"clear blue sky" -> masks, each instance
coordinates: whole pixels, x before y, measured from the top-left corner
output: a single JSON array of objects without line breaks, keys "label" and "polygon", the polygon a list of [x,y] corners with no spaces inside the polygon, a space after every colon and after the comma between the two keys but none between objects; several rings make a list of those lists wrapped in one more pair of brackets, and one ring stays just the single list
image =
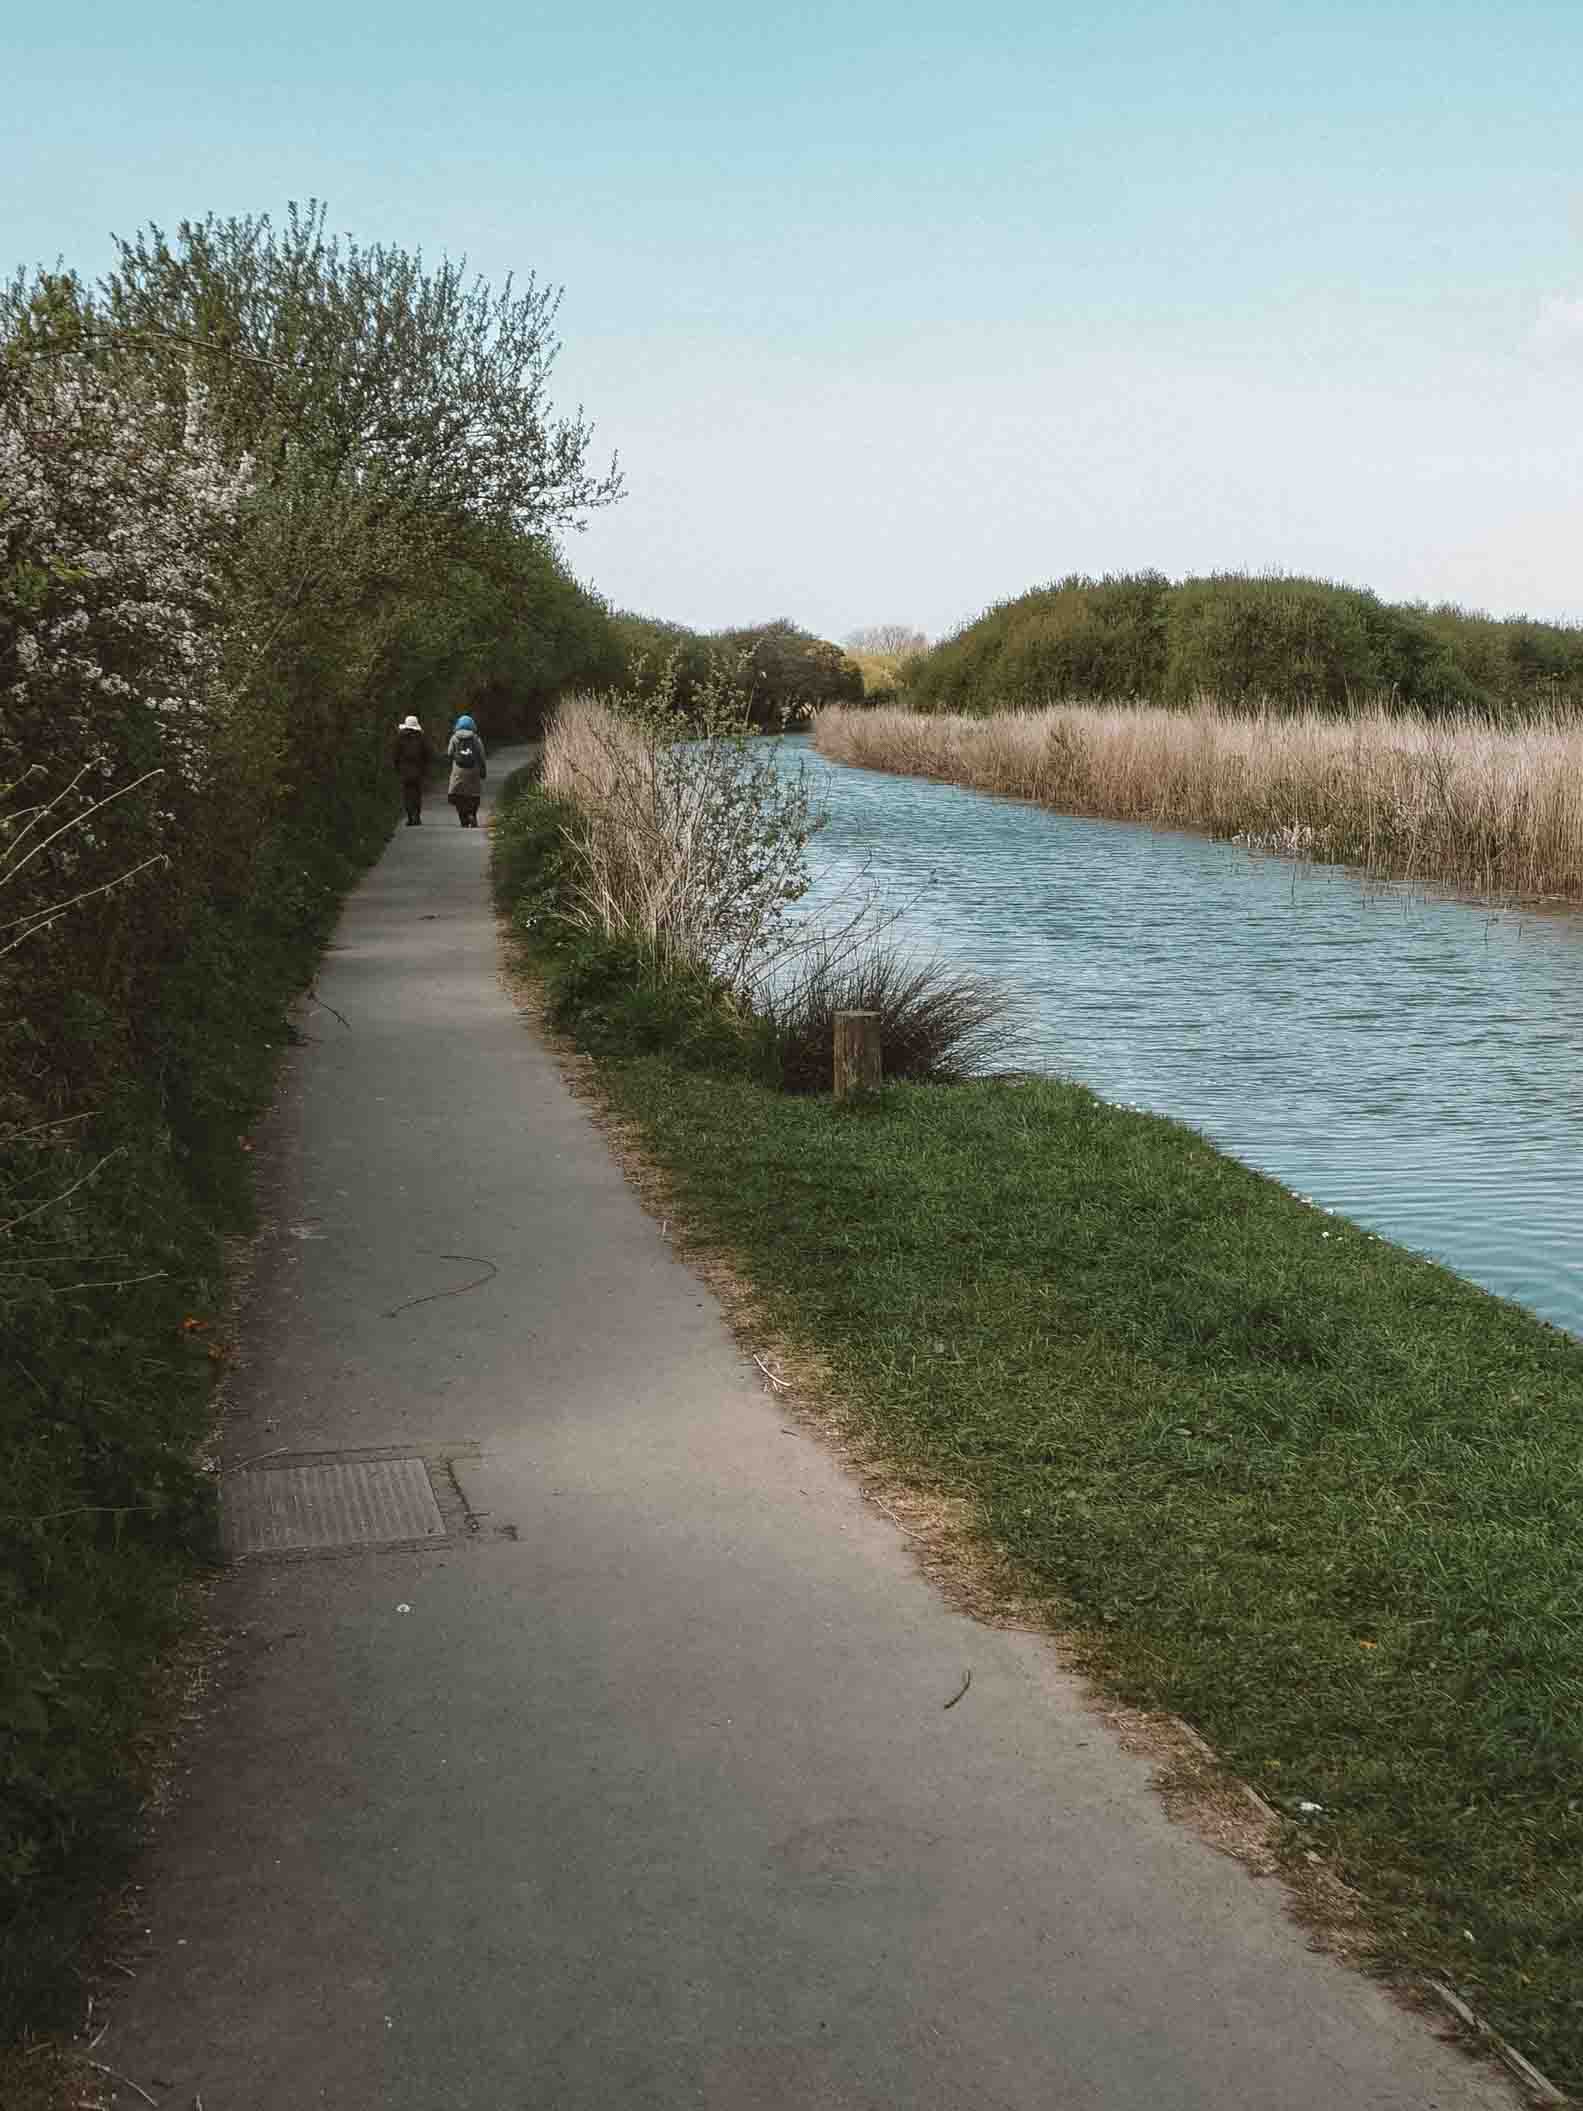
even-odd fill
[{"label": "clear blue sky", "polygon": [[568,546],[576,568],[617,603],[711,627],[786,613],[831,636],[883,618],[941,631],[993,600],[1070,569],[1262,567],[1319,571],[1407,595],[1583,620],[1583,7],[1555,0],[1008,0],[988,7],[891,0],[756,11],[733,0],[525,7],[486,0],[276,0],[259,14],[199,0],[87,0],[72,9],[33,8],[3,36],[8,122],[0,142],[0,263],[65,260],[92,276],[109,261],[108,231],[324,196],[338,228],[565,284],[560,384],[624,458],[631,496]]}]

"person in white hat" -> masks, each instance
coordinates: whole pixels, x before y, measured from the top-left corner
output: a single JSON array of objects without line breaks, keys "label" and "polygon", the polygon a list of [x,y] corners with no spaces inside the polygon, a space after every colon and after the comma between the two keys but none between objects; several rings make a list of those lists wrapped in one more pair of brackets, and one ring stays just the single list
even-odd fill
[{"label": "person in white hat", "polygon": [[430,767],[431,751],[429,740],[416,716],[409,714],[398,726],[393,745],[393,762],[401,784],[408,826],[420,825],[424,784]]}]

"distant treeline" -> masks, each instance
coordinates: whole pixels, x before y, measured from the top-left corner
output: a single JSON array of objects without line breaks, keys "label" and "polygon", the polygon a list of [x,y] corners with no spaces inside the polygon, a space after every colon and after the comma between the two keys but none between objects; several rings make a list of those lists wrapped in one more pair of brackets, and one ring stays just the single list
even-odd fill
[{"label": "distant treeline", "polygon": [[917,709],[975,714],[1077,698],[1185,704],[1206,692],[1224,701],[1344,708],[1352,701],[1387,699],[1434,716],[1470,710],[1512,714],[1583,702],[1583,626],[1490,616],[1447,605],[1388,603],[1369,590],[1308,578],[1225,573],[1173,582],[1159,572],[1092,576],[1074,574],[997,605],[928,652],[906,663],[903,699]]},{"label": "distant treeline", "polygon": [[643,693],[652,693],[661,670],[673,656],[677,662],[679,703],[690,704],[697,687],[722,660],[740,664],[751,696],[754,723],[771,728],[797,722],[826,703],[860,702],[865,691],[862,670],[840,647],[816,636],[784,618],[753,626],[705,633],[653,618],[621,611],[611,621],[626,663],[625,682]]}]

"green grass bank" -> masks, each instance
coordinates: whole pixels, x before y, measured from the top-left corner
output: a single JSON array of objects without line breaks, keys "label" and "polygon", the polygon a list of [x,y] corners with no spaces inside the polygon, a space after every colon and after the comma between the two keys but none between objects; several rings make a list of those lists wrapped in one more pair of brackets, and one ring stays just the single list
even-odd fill
[{"label": "green grass bank", "polygon": [[917,1486],[962,1497],[1035,1594],[1054,1597],[1096,1675],[1112,1693],[1181,1715],[1289,1818],[1292,1854],[1318,1850],[1367,1899],[1383,1967],[1439,1972],[1561,2085],[1583,2086],[1583,1583],[1583,1345],[1437,1268],[1299,1200],[1174,1123],[1112,1107],[1060,1079],[888,1088],[859,1112],[769,1089],[754,1072],[751,1035],[690,997],[643,989],[634,965],[559,921],[555,809],[518,782],[497,825],[496,880],[526,964],[545,986],[551,1021],[597,1057],[600,1087],[667,1178],[685,1234],[729,1253],[773,1333],[822,1360],[864,1443]]}]

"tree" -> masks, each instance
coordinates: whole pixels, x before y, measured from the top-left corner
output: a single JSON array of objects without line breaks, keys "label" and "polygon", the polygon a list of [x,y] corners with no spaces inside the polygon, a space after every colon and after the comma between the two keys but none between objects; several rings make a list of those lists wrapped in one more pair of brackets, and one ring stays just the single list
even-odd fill
[{"label": "tree", "polygon": [[840,648],[784,618],[754,626],[703,633],[670,623],[625,612],[614,617],[615,629],[627,653],[626,685],[646,696],[663,687],[678,708],[688,708],[717,679],[741,680],[749,696],[751,720],[760,727],[781,727],[801,721],[826,703],[856,701],[863,695],[862,673]]},{"label": "tree", "polygon": [[[70,278],[15,279],[1,305],[17,358],[88,371],[161,402],[174,425],[198,422],[223,465],[249,464],[250,495],[226,563],[227,676],[237,729],[252,733],[258,766],[244,774],[260,797],[253,827],[264,827],[282,797],[319,788],[349,757],[372,774],[392,691],[414,666],[413,642],[480,618],[479,551],[486,545],[500,556],[490,574],[500,588],[482,628],[520,607],[521,573],[546,568],[523,553],[536,546],[555,563],[553,539],[623,494],[619,464],[593,465],[591,428],[581,411],[557,413],[550,396],[560,292],[529,279],[496,291],[457,265],[327,234],[325,207],[313,200],[276,226],[267,216],[182,222],[173,240],[155,226],[119,243],[116,267],[94,292]],[[608,667],[611,655],[590,638],[593,660]],[[229,832],[245,852],[249,825]]]},{"label": "tree", "polygon": [[876,623],[858,629],[848,634],[843,643],[848,652],[875,657],[890,657],[898,660],[913,657],[927,650],[930,642],[925,632],[903,623]]},{"label": "tree", "polygon": [[[0,793],[0,873],[7,888],[0,923],[9,931],[44,928],[61,901],[102,893],[127,871],[161,862],[172,838],[191,831],[199,801],[211,799],[234,729],[224,667],[223,601],[227,558],[251,484],[251,462],[225,463],[206,429],[202,392],[193,386],[181,419],[138,376],[109,374],[75,357],[0,361]],[[122,804],[117,796],[136,779],[144,795]]]},{"label": "tree", "polygon": [[498,531],[487,522],[460,523],[461,549],[444,564],[432,602],[414,606],[387,639],[381,685],[387,698],[398,696],[424,720],[466,707],[492,742],[538,735],[547,709],[571,686],[599,689],[620,683],[627,661],[603,599],[578,582],[548,538]]},{"label": "tree", "polygon": [[322,489],[355,484],[375,517],[397,510],[437,520],[461,512],[508,520],[521,531],[543,534],[575,527],[623,494],[618,463],[601,472],[591,464],[592,429],[581,411],[559,415],[549,398],[561,289],[508,280],[498,293],[449,259],[427,269],[420,255],[325,234],[326,207],[291,204],[279,231],[268,216],[181,222],[174,245],[156,226],[118,243],[118,266],[106,278],[88,328],[97,341],[160,352],[173,374],[193,370],[213,389],[233,451],[252,450],[267,481],[308,469]]},{"label": "tree", "polygon": [[784,617],[764,624],[718,634],[717,642],[729,657],[743,662],[751,695],[753,718],[760,724],[786,723],[830,703],[861,701],[863,693],[862,671],[835,644],[819,638]]}]

